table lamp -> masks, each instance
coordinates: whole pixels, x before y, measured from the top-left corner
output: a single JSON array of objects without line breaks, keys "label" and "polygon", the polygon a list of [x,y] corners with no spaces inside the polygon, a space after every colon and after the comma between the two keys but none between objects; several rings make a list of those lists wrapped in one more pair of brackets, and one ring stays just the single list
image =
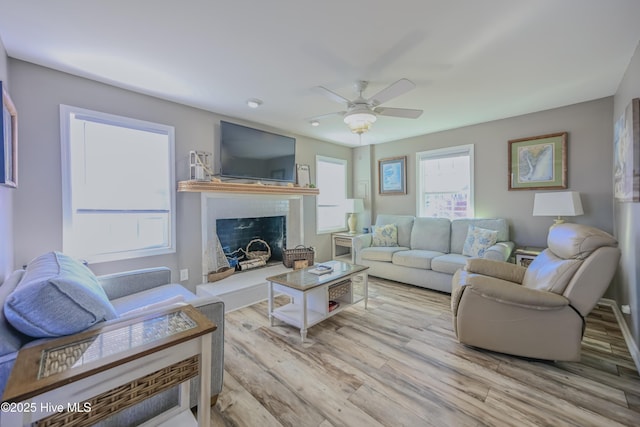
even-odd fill
[{"label": "table lamp", "polygon": [[576,216],[584,214],[580,197],[580,193],[575,191],[568,191],[564,192],[536,193],[534,199],[533,216],[553,216],[557,217],[554,221],[554,225],[560,224],[564,222],[563,216]]},{"label": "table lamp", "polygon": [[349,234],[355,234],[356,232],[357,219],[356,214],[364,212],[364,205],[362,199],[346,199],[345,206],[346,207],[345,211],[350,214],[348,220]]}]

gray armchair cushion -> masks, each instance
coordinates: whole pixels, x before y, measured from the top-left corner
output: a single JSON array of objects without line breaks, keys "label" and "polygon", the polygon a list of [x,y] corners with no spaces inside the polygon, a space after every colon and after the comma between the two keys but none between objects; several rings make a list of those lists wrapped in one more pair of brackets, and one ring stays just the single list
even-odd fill
[{"label": "gray armchair cushion", "polygon": [[77,333],[101,321],[114,319],[118,316],[94,274],[83,264],[72,258],[57,252],[51,252],[40,256],[30,262],[23,277],[17,287],[5,300],[4,313],[8,321],[21,332],[32,337],[55,337]]},{"label": "gray armchair cushion", "polygon": [[129,312],[143,308],[149,308],[162,305],[168,305],[177,302],[183,301],[188,303],[197,296],[184,287],[178,284],[168,284],[139,292],[112,300],[110,300],[119,316],[125,315]]}]

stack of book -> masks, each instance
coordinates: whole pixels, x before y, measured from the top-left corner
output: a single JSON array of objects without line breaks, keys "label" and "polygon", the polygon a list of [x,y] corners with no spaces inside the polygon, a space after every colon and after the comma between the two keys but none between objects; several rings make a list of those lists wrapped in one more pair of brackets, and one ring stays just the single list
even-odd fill
[{"label": "stack of book", "polygon": [[309,270],[309,272],[313,274],[320,275],[327,274],[333,272],[333,267],[328,265],[319,265],[314,268]]}]

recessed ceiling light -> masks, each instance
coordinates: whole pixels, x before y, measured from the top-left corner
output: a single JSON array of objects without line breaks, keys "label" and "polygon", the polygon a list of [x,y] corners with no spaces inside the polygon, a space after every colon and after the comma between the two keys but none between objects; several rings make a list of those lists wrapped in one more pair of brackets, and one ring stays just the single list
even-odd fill
[{"label": "recessed ceiling light", "polygon": [[313,120],[309,122],[311,123],[310,124],[315,127],[319,126],[320,124],[318,120]]},{"label": "recessed ceiling light", "polygon": [[246,101],[247,105],[251,108],[257,108],[264,103],[263,102],[263,101],[259,99],[255,98],[251,98]]}]

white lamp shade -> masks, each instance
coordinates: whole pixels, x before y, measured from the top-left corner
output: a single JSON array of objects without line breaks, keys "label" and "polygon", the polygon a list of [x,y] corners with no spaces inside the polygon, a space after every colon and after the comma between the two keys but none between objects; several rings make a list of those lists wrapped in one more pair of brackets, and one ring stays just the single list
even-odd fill
[{"label": "white lamp shade", "polygon": [[538,193],[535,194],[533,211],[533,216],[576,216],[584,214],[579,192],[571,191],[566,192],[560,192]]},{"label": "white lamp shade", "polygon": [[364,207],[363,200],[361,199],[346,199],[345,204],[345,212],[350,213],[360,213],[364,212]]}]

